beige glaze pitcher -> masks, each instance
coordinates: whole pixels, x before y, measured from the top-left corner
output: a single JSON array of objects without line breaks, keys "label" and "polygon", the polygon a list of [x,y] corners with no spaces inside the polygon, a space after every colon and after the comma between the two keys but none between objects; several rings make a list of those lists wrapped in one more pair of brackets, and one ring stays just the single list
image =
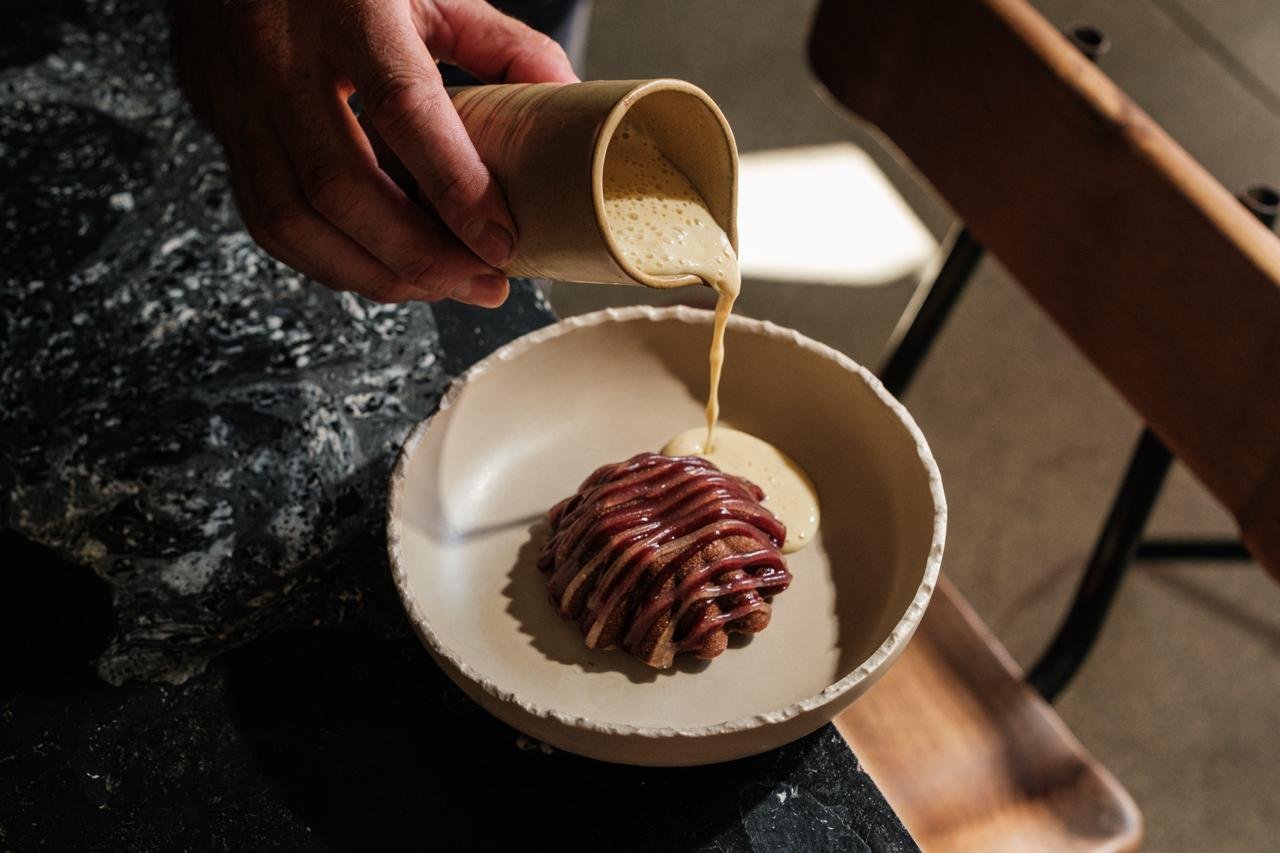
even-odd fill
[{"label": "beige glaze pitcher", "polygon": [[452,100],[482,159],[502,187],[519,232],[515,257],[503,268],[508,275],[568,281],[631,284],[662,288],[701,284],[693,275],[657,276],[643,272],[622,256],[604,212],[603,178],[611,136],[628,113],[643,123],[669,160],[689,178],[736,250],[738,154],[730,127],[716,104],[698,87],[677,79],[594,81],[572,84],[505,84],[451,89]]}]

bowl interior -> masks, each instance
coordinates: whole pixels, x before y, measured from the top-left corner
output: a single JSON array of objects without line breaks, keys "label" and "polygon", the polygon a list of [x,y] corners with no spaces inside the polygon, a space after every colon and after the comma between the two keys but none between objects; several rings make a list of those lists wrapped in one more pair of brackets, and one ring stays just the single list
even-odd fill
[{"label": "bowl interior", "polygon": [[533,560],[546,531],[545,512],[599,465],[660,448],[671,435],[702,422],[711,314],[686,310],[574,328],[476,373],[407,454],[402,494],[395,503],[405,592],[442,647],[501,690],[542,708],[604,724],[682,728],[711,725],[777,711],[816,695],[860,666],[884,643],[903,616],[922,582],[933,535],[935,508],[927,473],[908,427],[849,365],[782,335],[766,335],[741,322],[730,326],[721,395],[724,422],[773,442],[807,470],[819,490],[824,520],[817,541],[789,557],[793,586],[774,600],[772,623],[762,634],[737,643],[711,663],[683,662],[667,672],[652,671],[623,652],[587,650],[577,625],[558,618]]}]

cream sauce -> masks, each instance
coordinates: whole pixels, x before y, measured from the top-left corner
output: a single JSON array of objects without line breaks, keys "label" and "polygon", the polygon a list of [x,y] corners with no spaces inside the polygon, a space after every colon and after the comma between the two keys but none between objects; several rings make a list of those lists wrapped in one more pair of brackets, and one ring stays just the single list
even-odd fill
[{"label": "cream sauce", "polygon": [[786,527],[786,539],[782,549],[783,553],[794,552],[812,541],[819,524],[820,512],[816,489],[804,471],[787,455],[770,444],[752,435],[723,426],[717,432],[717,442],[710,451],[706,451],[701,428],[695,428],[675,436],[663,448],[662,453],[669,456],[698,456],[711,462],[722,470],[753,482],[765,492],[763,503]]}]

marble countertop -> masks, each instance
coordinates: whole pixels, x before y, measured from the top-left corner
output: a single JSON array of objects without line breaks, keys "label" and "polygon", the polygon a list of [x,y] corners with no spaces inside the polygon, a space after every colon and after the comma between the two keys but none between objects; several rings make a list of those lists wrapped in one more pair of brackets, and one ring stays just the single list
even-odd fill
[{"label": "marble countertop", "polygon": [[0,224],[0,512],[6,569],[0,573],[0,848],[153,849],[364,848],[447,842],[485,847],[538,842],[652,849],[915,849],[907,833],[831,726],[778,751],[729,764],[679,771],[605,765],[545,749],[486,715],[439,673],[414,636],[391,588],[383,538],[384,491],[394,452],[411,425],[430,412],[451,377],[499,345],[555,318],[527,281],[498,312],[453,305],[377,306],[314,286],[260,252],[240,228],[216,145],[186,112],[167,66],[166,20],[156,0],[69,0],[41,5],[0,36]]}]

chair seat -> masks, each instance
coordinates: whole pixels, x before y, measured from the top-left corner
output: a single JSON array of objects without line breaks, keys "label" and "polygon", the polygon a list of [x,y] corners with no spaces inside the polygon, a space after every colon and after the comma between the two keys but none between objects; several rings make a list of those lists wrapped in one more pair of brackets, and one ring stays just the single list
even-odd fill
[{"label": "chair seat", "polygon": [[919,628],[899,660],[875,686],[836,719],[835,724],[924,851],[972,850],[1105,851],[1135,849],[1142,838],[1142,817],[1135,803],[1115,778],[1091,757],[1048,704],[1026,685],[1019,667],[955,588],[943,579]]}]

